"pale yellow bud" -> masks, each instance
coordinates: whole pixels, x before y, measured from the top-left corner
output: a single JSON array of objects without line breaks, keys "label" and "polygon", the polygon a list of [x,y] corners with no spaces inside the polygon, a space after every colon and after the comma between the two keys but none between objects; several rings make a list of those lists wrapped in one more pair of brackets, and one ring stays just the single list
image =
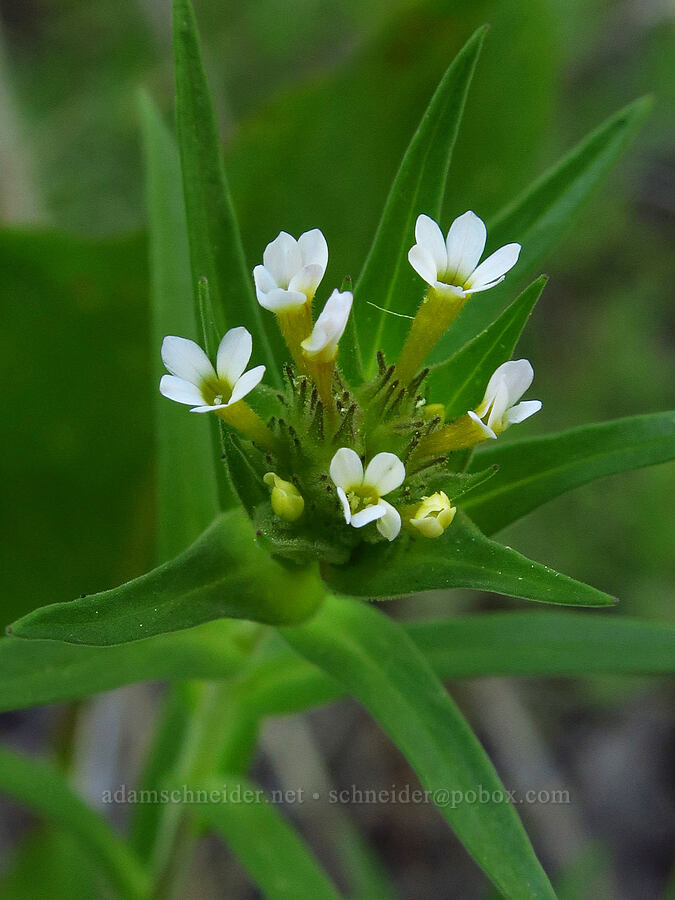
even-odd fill
[{"label": "pale yellow bud", "polygon": [[285,521],[292,522],[298,519],[304,511],[304,498],[293,484],[278,477],[275,473],[269,472],[264,477],[264,481],[271,489],[271,503],[275,514]]},{"label": "pale yellow bud", "polygon": [[423,537],[434,538],[440,537],[452,522],[456,513],[456,508],[452,506],[450,501],[446,494],[441,491],[423,499],[408,523]]}]

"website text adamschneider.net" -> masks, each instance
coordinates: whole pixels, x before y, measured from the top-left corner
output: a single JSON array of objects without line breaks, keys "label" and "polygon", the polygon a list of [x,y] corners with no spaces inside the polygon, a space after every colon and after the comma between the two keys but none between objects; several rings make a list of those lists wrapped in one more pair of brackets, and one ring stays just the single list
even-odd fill
[{"label": "website text adamschneider.net", "polygon": [[463,805],[480,805],[510,803],[517,805],[530,804],[570,804],[570,791],[563,789],[532,789],[521,792],[504,789],[500,790],[491,790],[479,784],[475,789],[463,790],[441,788],[426,790],[409,786],[374,789],[364,789],[356,786],[319,792],[303,788],[267,791],[239,784],[227,785],[211,790],[195,789],[185,785],[170,789],[148,790],[128,788],[124,784],[115,789],[103,791],[101,798],[102,804],[213,804],[217,803],[248,804],[266,803],[292,805],[321,801],[343,805],[392,804],[432,804],[445,808],[456,808]]}]

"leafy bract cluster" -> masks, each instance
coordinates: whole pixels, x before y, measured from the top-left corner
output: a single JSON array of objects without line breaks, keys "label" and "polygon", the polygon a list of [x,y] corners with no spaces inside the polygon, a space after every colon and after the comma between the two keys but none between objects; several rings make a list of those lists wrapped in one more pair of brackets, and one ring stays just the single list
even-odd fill
[{"label": "leafy bract cluster", "polygon": [[456,509],[451,502],[486,476],[468,476],[456,471],[466,460],[457,453],[490,439],[541,409],[540,401],[517,402],[533,381],[533,369],[527,360],[506,361],[491,374],[481,403],[446,424],[444,404],[433,402],[426,388],[425,359],[472,295],[499,285],[517,261],[521,245],[513,243],[500,248],[479,264],[487,239],[485,224],[470,210],[452,222],[446,238],[430,216],[419,214],[415,231],[417,243],[408,251],[409,262],[428,285],[398,359],[390,364],[378,349],[376,375],[365,382],[347,381],[338,364],[340,341],[347,328],[353,303],[351,290],[334,290],[314,322],[312,314],[313,299],[328,266],[328,245],[320,229],[305,232],[297,240],[283,231],[267,247],[253,273],[259,306],[274,313],[292,360],[284,365],[284,390],[270,395],[276,410],[265,423],[245,401],[264,376],[264,365],[245,371],[252,355],[252,335],[242,325],[229,330],[218,344],[214,368],[200,345],[172,335],[163,339],[162,358],[170,374],[162,377],[159,390],[168,398],[192,407],[193,413],[214,412],[224,425],[223,446],[232,481],[257,529],[257,535],[275,552],[300,561],[314,556],[332,563],[345,563],[356,543],[397,539],[404,525],[413,538],[439,538],[453,521]]}]

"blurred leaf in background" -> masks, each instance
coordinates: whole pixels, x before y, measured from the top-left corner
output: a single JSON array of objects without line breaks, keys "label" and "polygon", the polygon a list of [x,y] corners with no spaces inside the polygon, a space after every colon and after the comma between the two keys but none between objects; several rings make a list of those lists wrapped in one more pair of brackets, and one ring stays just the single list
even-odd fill
[{"label": "blurred leaf in background", "polygon": [[0,232],[1,298],[3,317],[0,339],[3,384],[13,386],[2,421],[2,466],[3,500],[0,513],[3,627],[18,613],[39,605],[47,597],[68,598],[119,582],[144,570],[151,538],[151,419],[148,362],[143,348],[147,335],[145,243],[138,236],[97,244],[61,235]]}]

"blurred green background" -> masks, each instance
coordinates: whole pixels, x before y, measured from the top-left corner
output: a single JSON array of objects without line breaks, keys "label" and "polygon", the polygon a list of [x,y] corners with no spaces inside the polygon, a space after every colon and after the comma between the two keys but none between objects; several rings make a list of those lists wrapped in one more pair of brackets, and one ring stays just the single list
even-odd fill
[{"label": "blurred green background", "polygon": [[[451,168],[445,221],[470,207],[486,219],[611,112],[643,93],[654,93],[657,105],[637,140],[545,266],[552,279],[519,347],[537,371],[533,395],[544,400],[543,411],[518,433],[522,436],[625,415],[662,410],[673,405],[673,181],[675,54],[669,3],[586,0],[295,0],[194,0],[224,141],[226,162],[251,268],[277,231],[322,227],[332,252],[326,285],[359,271],[400,158],[440,74],[477,24],[491,23]],[[8,398],[0,422],[3,498],[0,514],[0,620],[4,625],[33,607],[102,589],[145,571],[152,557],[153,445],[144,204],[137,108],[138,86],[146,86],[171,121],[172,88],[169,0],[1,0],[0,7],[0,268],[2,381]],[[622,598],[621,613],[672,620],[674,472],[671,466],[613,478],[561,498],[507,531],[503,539],[530,555]],[[595,679],[574,688],[543,684],[533,703],[545,710],[553,704],[572,717],[600,705],[606,717],[640,702],[644,682]],[[625,893],[629,897],[654,897],[669,865],[660,847],[649,843],[651,863],[639,869],[643,893]],[[568,731],[567,721],[550,713],[553,743]],[[476,603],[462,595],[451,608]],[[671,784],[668,823],[675,821]]]}]

